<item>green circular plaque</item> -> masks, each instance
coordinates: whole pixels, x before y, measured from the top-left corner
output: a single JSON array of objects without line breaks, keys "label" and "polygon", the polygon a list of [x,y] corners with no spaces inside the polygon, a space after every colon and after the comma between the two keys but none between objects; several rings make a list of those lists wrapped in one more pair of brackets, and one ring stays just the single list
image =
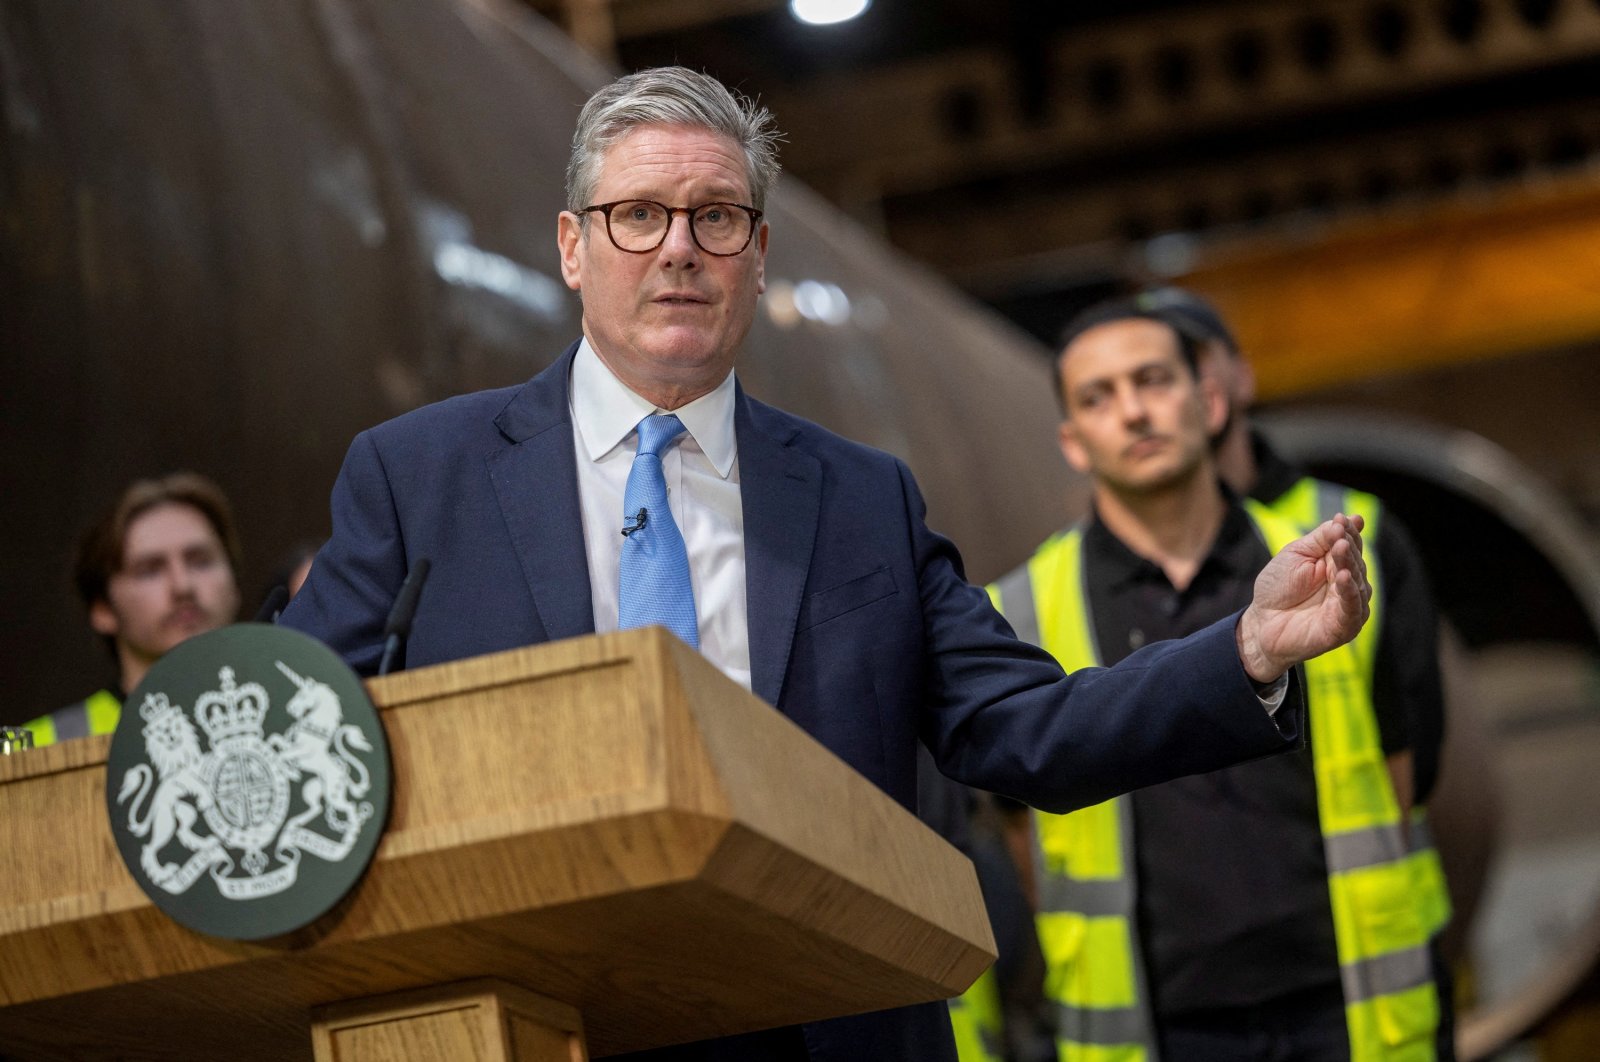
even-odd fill
[{"label": "green circular plaque", "polygon": [[106,798],[113,834],[127,867],[153,902],[181,925],[215,936],[245,940],[272,938],[305,927],[334,907],[358,881],[376,850],[388,812],[391,784],[389,753],[381,722],[358,676],[323,644],[295,630],[262,624],[238,624],[188,639],[157,661],[126,702],[109,751]]}]

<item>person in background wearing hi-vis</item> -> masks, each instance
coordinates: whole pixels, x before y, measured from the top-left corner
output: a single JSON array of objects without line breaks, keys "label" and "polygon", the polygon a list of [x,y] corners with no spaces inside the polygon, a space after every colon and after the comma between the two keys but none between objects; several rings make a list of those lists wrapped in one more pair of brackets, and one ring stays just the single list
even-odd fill
[{"label": "person in background wearing hi-vis", "polygon": [[157,479],[139,480],[127,487],[112,507],[90,527],[79,545],[75,567],[76,584],[93,631],[103,639],[118,670],[117,687],[101,689],[79,702],[23,725],[32,732],[36,746],[115,730],[123,700],[161,656],[187,638],[234,622],[241,602],[236,577],[241,552],[229,502],[215,483],[195,473],[179,472]]},{"label": "person in background wearing hi-vis", "polygon": [[[1436,1040],[1441,1004],[1429,949],[1449,910],[1436,860],[1408,844],[1409,786],[1391,780],[1391,759],[1407,755],[1418,737],[1402,699],[1374,699],[1375,639],[1384,607],[1378,580],[1372,620],[1354,642],[1306,662],[1308,742],[1296,751],[1162,784],[1068,815],[1035,814],[1038,926],[1063,1062],[1420,1062],[1450,1055]],[[1091,306],[1068,326],[1056,372],[1064,413],[1059,442],[1070,465],[1094,478],[1094,512],[1087,522],[1050,538],[1025,565],[996,581],[990,594],[1020,634],[1050,650],[1067,669],[1115,664],[1145,644],[1202,628],[1246,601],[1271,554],[1303,533],[1299,525],[1253,500],[1239,501],[1221,482],[1210,445],[1229,413],[1220,385],[1197,368],[1201,333],[1159,300],[1136,296]]]}]

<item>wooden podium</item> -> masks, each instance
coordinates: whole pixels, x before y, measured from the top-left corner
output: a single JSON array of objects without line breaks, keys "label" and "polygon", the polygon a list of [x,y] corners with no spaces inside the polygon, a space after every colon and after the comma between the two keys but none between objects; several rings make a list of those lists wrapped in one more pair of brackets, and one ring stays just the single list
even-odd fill
[{"label": "wooden podium", "polygon": [[104,794],[107,736],[0,757],[0,1059],[154,1058],[180,1060],[558,1059],[562,1062],[948,997],[965,989],[992,960],[994,947],[971,863],[806,734],[671,637],[654,629],[578,639],[402,673],[368,683],[391,742],[395,782],[391,818],[368,875],[334,912],[294,939],[262,944],[213,939],[179,927],[152,905],[124,869],[108,827]]}]

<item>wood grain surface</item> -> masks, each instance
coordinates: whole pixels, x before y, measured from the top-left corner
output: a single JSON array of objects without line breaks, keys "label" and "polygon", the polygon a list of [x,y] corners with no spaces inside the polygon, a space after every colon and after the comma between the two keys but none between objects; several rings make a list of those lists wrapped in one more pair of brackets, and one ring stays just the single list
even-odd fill
[{"label": "wood grain surface", "polygon": [[495,980],[483,979],[316,1008],[312,1013],[315,1062],[388,1062],[392,1060],[442,1059],[451,1062],[587,1062],[580,1017],[574,1008]]}]

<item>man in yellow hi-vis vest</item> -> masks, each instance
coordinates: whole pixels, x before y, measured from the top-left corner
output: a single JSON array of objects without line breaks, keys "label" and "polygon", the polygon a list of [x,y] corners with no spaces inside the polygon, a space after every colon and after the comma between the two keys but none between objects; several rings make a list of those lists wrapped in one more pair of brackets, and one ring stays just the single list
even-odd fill
[{"label": "man in yellow hi-vis vest", "polygon": [[[1405,795],[1390,780],[1388,756],[1409,749],[1409,719],[1374,707],[1371,638],[1307,663],[1309,734],[1304,750],[1168,783],[1065,816],[1037,815],[1039,930],[1048,968],[1047,993],[1056,1004],[1060,1056],[1069,1062],[1435,1060],[1439,1005],[1428,946],[1448,913],[1436,862],[1411,851]],[[1069,328],[1058,370],[1065,412],[1060,443],[1069,463],[1095,477],[1095,513],[1086,525],[1054,537],[1025,565],[998,582],[991,593],[1020,634],[1038,641],[1068,667],[1114,663],[1149,641],[1179,636],[1239,609],[1272,552],[1301,533],[1295,524],[1260,505],[1237,503],[1220,485],[1209,444],[1228,414],[1222,392],[1196,372],[1197,340],[1180,319],[1135,298],[1092,307]]]},{"label": "man in yellow hi-vis vest", "polygon": [[131,484],[86,533],[79,546],[75,568],[76,583],[93,631],[103,639],[118,670],[118,687],[99,690],[82,701],[25,724],[37,747],[72,738],[113,732],[119,719],[123,697],[138,684],[155,661],[186,638],[232,623],[241,604],[236,578],[240,549],[229,504],[218,486],[200,475],[182,472]]}]

